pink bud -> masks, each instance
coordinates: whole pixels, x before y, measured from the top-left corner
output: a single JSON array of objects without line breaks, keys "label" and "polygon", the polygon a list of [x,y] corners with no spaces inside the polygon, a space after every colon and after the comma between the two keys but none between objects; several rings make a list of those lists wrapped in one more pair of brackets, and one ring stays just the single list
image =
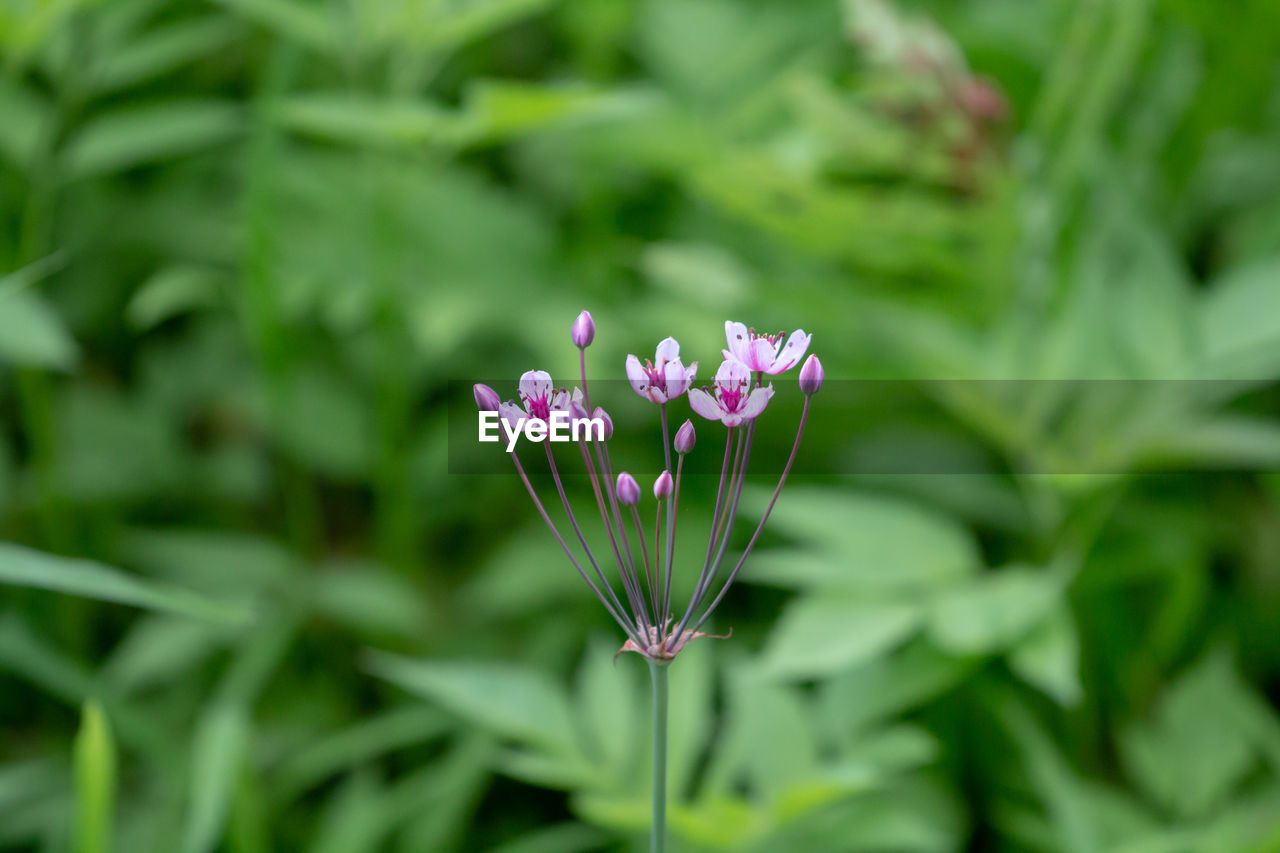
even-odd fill
[{"label": "pink bud", "polygon": [[804,363],[799,374],[799,387],[804,394],[811,395],[820,390],[824,381],[824,370],[816,355],[810,354]]},{"label": "pink bud", "polygon": [[589,419],[589,415],[582,403],[578,400],[574,400],[570,403],[569,410],[571,418],[576,421]]},{"label": "pink bud", "polygon": [[654,497],[660,500],[669,497],[673,490],[673,480],[669,471],[664,470],[655,481],[653,487]]},{"label": "pink bud", "polygon": [[594,410],[592,417],[601,419],[604,424],[603,437],[606,441],[612,438],[614,430],[613,423],[607,412],[601,407],[597,406]]},{"label": "pink bud", "polygon": [[571,338],[574,345],[580,348],[584,348],[590,345],[594,339],[595,327],[591,314],[584,309],[574,321],[571,328]]},{"label": "pink bud", "polygon": [[641,496],[638,484],[632,475],[624,471],[618,475],[616,483],[616,494],[618,502],[625,506],[633,506],[637,504]]},{"label": "pink bud", "polygon": [[473,387],[473,394],[476,405],[480,411],[496,411],[500,408],[501,401],[497,393],[489,386],[477,383]]},{"label": "pink bud", "polygon": [[686,454],[692,450],[696,442],[696,436],[694,426],[691,420],[687,419],[677,431],[674,441],[674,446],[677,452],[681,454]]}]

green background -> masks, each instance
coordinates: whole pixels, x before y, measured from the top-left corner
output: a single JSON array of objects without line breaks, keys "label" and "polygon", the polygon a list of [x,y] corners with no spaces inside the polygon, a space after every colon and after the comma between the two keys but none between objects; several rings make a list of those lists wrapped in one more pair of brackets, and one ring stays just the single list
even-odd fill
[{"label": "green background", "polygon": [[[673,334],[710,376],[726,319],[812,332],[829,379],[1039,379],[932,386],[930,405],[862,405],[846,394],[819,395],[802,455],[808,474],[788,485],[762,542],[713,625],[733,639],[694,643],[673,665],[671,847],[678,851],[1275,851],[1280,843],[1280,403],[1280,7],[1272,0],[975,0],[889,5],[836,0],[5,0],[0,6],[0,675],[0,850],[146,853],[424,851],[516,853],[641,849],[648,818],[644,666],[633,656],[611,659],[622,638],[546,534],[515,477],[450,474],[449,406],[468,405],[457,381],[508,376],[538,366],[570,381],[577,367],[567,328],[582,307],[597,317],[592,373],[619,380],[624,357]],[[688,594],[715,487],[691,481],[682,500],[683,594]],[[629,398],[651,438],[615,448],[639,472],[657,470],[656,417]],[[930,459],[965,476],[867,474],[868,458]],[[793,408],[769,410],[772,458],[786,451]],[[762,476],[743,496],[747,531],[771,485]],[[717,432],[700,420],[698,454],[719,454]]]}]

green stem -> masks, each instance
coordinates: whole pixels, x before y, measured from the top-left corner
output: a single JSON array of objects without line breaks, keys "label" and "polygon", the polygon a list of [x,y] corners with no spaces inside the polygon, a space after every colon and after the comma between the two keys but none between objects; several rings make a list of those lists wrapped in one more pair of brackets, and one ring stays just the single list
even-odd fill
[{"label": "green stem", "polygon": [[653,745],[653,787],[652,796],[651,853],[664,853],[666,846],[666,814],[668,687],[667,664],[650,660],[649,665],[652,687]]}]

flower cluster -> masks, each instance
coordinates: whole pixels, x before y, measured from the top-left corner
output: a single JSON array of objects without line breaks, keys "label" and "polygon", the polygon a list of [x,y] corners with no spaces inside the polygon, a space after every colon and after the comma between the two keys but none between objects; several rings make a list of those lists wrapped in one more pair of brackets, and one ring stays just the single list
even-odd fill
[{"label": "flower cluster", "polygon": [[[639,509],[643,490],[631,474],[622,470],[615,476],[608,445],[613,423],[601,407],[591,410],[588,396],[585,351],[595,338],[595,323],[585,310],[572,323],[570,338],[580,352],[581,384],[573,389],[556,388],[549,373],[529,370],[520,378],[517,400],[504,402],[491,387],[476,384],[473,395],[481,411],[498,411],[507,427],[531,419],[549,420],[556,411],[602,419],[606,425],[603,435],[576,440],[623,591],[620,597],[587,542],[566,493],[550,444],[544,444],[548,467],[568,523],[584,553],[589,573],[552,520],[513,448],[509,455],[537,510],[569,560],[628,637],[621,650],[637,652],[656,663],[670,662],[692,638],[708,635],[699,632],[733,582],[762,531],[792,467],[806,423],[812,397],[821,387],[824,376],[820,361],[811,353],[798,374],[804,402],[791,452],[769,502],[745,548],[719,584],[745,480],[757,418],[764,412],[775,390],[763,377],[780,375],[798,364],[808,349],[811,336],[798,329],[789,336],[758,333],[740,323],[726,321],[724,357],[709,388],[692,388],[699,364],[683,364],[678,343],[670,336],[657,345],[652,361],[628,355],[624,369],[633,391],[659,407],[666,467],[651,486],[656,503],[652,556]],[[692,412],[726,427],[724,455],[705,558],[692,597],[678,618],[671,601],[674,546],[684,457],[694,449],[697,434],[692,420],[685,420],[671,440],[668,407],[687,392]]]}]

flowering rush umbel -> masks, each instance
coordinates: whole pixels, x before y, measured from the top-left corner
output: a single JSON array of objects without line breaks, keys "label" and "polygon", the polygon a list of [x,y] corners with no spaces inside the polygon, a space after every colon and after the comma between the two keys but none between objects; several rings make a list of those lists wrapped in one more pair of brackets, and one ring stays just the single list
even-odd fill
[{"label": "flowering rush umbel", "polygon": [[[661,852],[665,846],[666,667],[693,638],[711,636],[700,631],[735,580],[768,519],[796,458],[813,395],[821,388],[824,375],[819,359],[811,353],[798,374],[804,402],[790,454],[772,495],[747,544],[727,572],[723,571],[750,459],[756,423],[775,392],[771,379],[798,364],[810,345],[810,336],[800,329],[789,335],[760,334],[738,322],[726,322],[724,359],[707,388],[694,388],[698,365],[682,363],[679,344],[670,336],[657,345],[653,359],[642,363],[634,354],[627,357],[624,370],[634,391],[659,408],[665,468],[648,489],[655,503],[652,541],[648,538],[640,511],[646,491],[627,470],[615,472],[608,446],[614,423],[600,406],[592,407],[588,391],[585,351],[595,338],[595,322],[586,310],[571,325],[570,338],[579,351],[580,387],[556,389],[549,373],[529,370],[520,378],[517,401],[503,402],[491,387],[476,384],[473,395],[481,412],[498,411],[509,435],[526,421],[550,420],[567,411],[576,419],[599,418],[604,429],[573,435],[609,544],[609,553],[600,559],[591,551],[565,489],[550,441],[543,444],[556,495],[584,559],[566,541],[528,477],[512,440],[507,451],[536,509],[568,559],[627,637],[620,651],[636,652],[648,660],[652,676],[654,720],[654,782],[652,851]],[[686,392],[691,410],[724,430],[723,461],[703,563],[692,595],[683,610],[672,605],[673,557],[684,460],[697,444],[693,421],[686,419],[671,440],[670,409]],[[620,596],[602,565],[610,556],[621,587]]]},{"label": "flowering rush umbel", "polygon": [[[810,344],[810,336],[800,329],[789,335],[760,333],[732,320],[725,324],[726,346],[721,363],[708,387],[694,388],[698,363],[683,364],[678,342],[669,337],[657,345],[653,361],[627,357],[624,370],[634,391],[659,408],[666,468],[648,490],[642,489],[630,473],[615,470],[608,446],[611,428],[603,436],[591,430],[576,440],[578,454],[591,484],[596,511],[608,537],[609,553],[599,557],[591,550],[567,495],[551,443],[542,445],[564,519],[581,549],[571,548],[530,480],[516,451],[509,454],[536,508],[567,557],[627,637],[621,650],[636,652],[653,662],[669,663],[698,633],[733,583],[764,526],[792,467],[804,430],[813,394],[821,387],[823,374],[819,359],[811,353],[800,372],[800,386],[805,396],[792,450],[772,496],[749,541],[726,572],[726,557],[748,468],[757,418],[764,413],[775,390],[769,380],[799,364]],[[691,598],[681,610],[674,607],[671,598],[674,547],[684,458],[695,446],[694,422],[685,420],[671,440],[671,409],[686,391],[691,411],[723,429],[724,447],[721,473],[704,560]],[[595,323],[586,310],[571,324],[571,341],[580,351],[580,386],[556,389],[549,373],[529,370],[519,379],[517,400],[504,403],[489,386],[475,385],[474,397],[481,411],[499,411],[508,429],[517,418],[549,418],[556,410],[609,419],[602,408],[593,409],[588,390],[585,351],[595,338]],[[640,511],[646,491],[654,496],[653,535],[650,540]],[[609,577],[616,572],[621,595]]]}]

